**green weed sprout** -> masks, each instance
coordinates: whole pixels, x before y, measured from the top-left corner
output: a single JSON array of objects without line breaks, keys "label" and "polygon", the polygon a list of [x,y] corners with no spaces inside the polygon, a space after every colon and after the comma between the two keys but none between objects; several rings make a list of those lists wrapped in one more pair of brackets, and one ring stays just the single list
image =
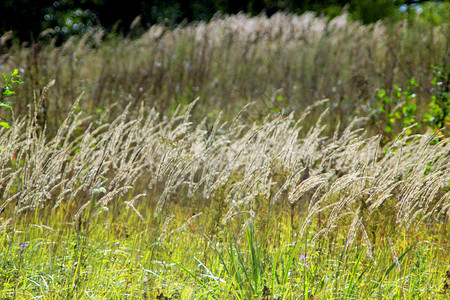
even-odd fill
[{"label": "green weed sprout", "polygon": [[[16,93],[13,89],[13,85],[15,84],[19,84],[23,83],[21,79],[20,80],[20,75],[18,69],[14,69],[14,70],[9,77],[4,74],[2,74],[4,85],[2,89],[1,88],[0,101],[0,107],[5,107],[11,110],[14,108],[12,106],[8,104],[3,102],[5,98],[16,94]],[[0,116],[0,126],[3,127],[8,128],[11,126],[6,122],[2,120],[6,120],[4,118]]]}]

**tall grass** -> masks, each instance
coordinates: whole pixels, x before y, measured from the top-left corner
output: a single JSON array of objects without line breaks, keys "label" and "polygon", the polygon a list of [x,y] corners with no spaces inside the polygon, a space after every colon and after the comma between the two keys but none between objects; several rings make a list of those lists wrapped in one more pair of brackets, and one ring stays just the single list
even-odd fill
[{"label": "tall grass", "polygon": [[[168,264],[171,260],[201,285],[187,293],[197,294],[211,284],[217,287],[206,293],[215,299],[218,293],[234,293],[236,298],[261,296],[263,287],[275,286],[282,295],[297,295],[288,287],[296,277],[308,292],[315,286],[303,280],[316,280],[315,269],[307,269],[297,274],[299,263],[289,256],[282,262],[284,269],[277,271],[277,263],[284,250],[271,247],[289,247],[293,242],[312,255],[318,249],[332,252],[342,245],[341,261],[356,240],[363,245],[368,270],[389,252],[386,241],[405,235],[401,248],[410,247],[415,239],[410,240],[421,226],[430,226],[428,230],[443,230],[436,244],[446,243],[445,233],[449,215],[450,149],[447,140],[431,134],[404,136],[383,147],[378,136],[368,138],[360,129],[354,129],[357,119],[341,133],[328,138],[323,133],[328,115],[326,109],[312,128],[303,128],[302,122],[306,116],[296,119],[293,114],[272,119],[270,114],[262,124],[240,125],[239,117],[229,123],[218,120],[210,132],[188,120],[195,103],[164,121],[159,121],[159,114],[142,106],[138,118],[130,118],[127,109],[111,124],[95,125],[82,112],[72,111],[52,138],[34,122],[35,117],[21,119],[0,135],[2,187],[3,246],[12,249],[19,234],[11,230],[30,224],[42,230],[69,230],[64,242],[58,233],[59,252],[63,243],[75,243],[73,268],[64,272],[67,286],[64,290],[70,297],[84,289],[104,289],[93,278],[98,271],[92,265],[80,267],[81,260],[93,259],[102,264],[99,252],[109,250],[88,240],[115,225],[112,236],[138,237],[135,233],[122,232],[124,226],[137,226],[151,243],[145,246],[137,239],[131,251],[143,251],[132,264],[153,264],[153,248],[163,247],[161,259]],[[210,269],[194,250],[185,257],[173,257],[174,247],[182,247],[176,240],[195,237],[206,260],[215,251],[221,260],[212,262],[215,269]],[[29,291],[27,277],[8,275],[6,291],[12,292],[12,286]],[[182,263],[191,256],[202,262],[199,266],[212,281],[203,279]],[[356,292],[334,281],[337,286],[332,290],[317,290],[313,293],[331,293],[336,297]],[[341,270],[342,261],[333,267],[354,283],[356,276],[362,250],[358,250],[358,258],[350,275]],[[118,275],[130,280],[138,280],[138,287],[123,286],[119,288],[142,288],[144,272],[139,275]],[[385,288],[383,278],[371,287],[374,293],[384,293],[391,290],[392,286]],[[249,258],[238,249],[246,231],[250,249]],[[400,260],[404,255],[399,256],[391,242],[394,263],[401,272]],[[85,268],[84,288],[74,288],[81,279],[80,268]],[[187,223],[174,229],[171,222],[174,217]],[[216,247],[228,247],[218,242],[224,238],[230,242],[227,253]],[[15,268],[20,272],[23,255],[21,251]],[[276,260],[270,268],[265,260],[276,254]],[[216,241],[201,242],[203,234]],[[3,253],[5,260],[13,254],[10,250]],[[29,244],[38,243],[35,234]],[[257,231],[247,231],[256,225]]]},{"label": "tall grass", "polygon": [[[424,221],[428,218],[446,215],[448,209],[449,159],[448,140],[431,134],[402,136],[382,148],[379,136],[368,137],[359,129],[353,129],[359,120],[355,119],[340,135],[337,130],[333,137],[324,136],[324,120],[329,116],[326,109],[312,128],[303,128],[302,123],[311,108],[297,120],[293,114],[273,118],[270,114],[262,124],[239,125],[239,116],[229,123],[217,119],[211,131],[204,130],[202,124],[195,125],[188,119],[196,102],[192,102],[183,113],[177,113],[165,121],[159,121],[158,112],[141,107],[137,118],[130,118],[127,109],[112,124],[94,125],[90,116],[84,117],[82,112],[72,111],[62,124],[53,138],[49,138],[45,130],[34,123],[35,117],[19,119],[9,130],[4,129],[0,137],[2,184],[2,210],[17,216],[24,212],[49,206],[54,210],[71,207],[77,211],[74,217],[78,219],[90,207],[99,213],[113,203],[133,210],[141,218],[159,215],[173,204],[190,205],[203,204],[219,200],[228,208],[223,223],[227,223],[239,211],[249,210],[253,219],[260,206],[273,207],[287,205],[289,209],[307,212],[300,234],[306,230],[308,223],[318,214],[326,214],[327,220],[323,233],[329,232],[344,217],[354,219],[352,228],[365,234],[365,219],[388,206],[395,209],[393,225],[407,228],[417,221]],[[136,210],[137,203],[147,203],[143,213]]]},{"label": "tall grass", "polygon": [[[81,104],[87,111],[100,113],[112,104],[121,104],[109,112],[110,117],[116,117],[124,106],[131,104],[135,109],[142,102],[158,109],[164,115],[180,104],[187,104],[199,96],[202,104],[193,116],[199,121],[207,114],[215,117],[221,110],[229,120],[250,100],[259,103],[249,113],[252,119],[263,117],[270,112],[279,112],[280,108],[299,112],[316,99],[329,98],[335,121],[347,124],[355,112],[362,116],[368,116],[377,105],[376,91],[381,88],[390,91],[396,83],[401,87],[413,77],[421,84],[416,91],[419,107],[425,108],[433,91],[431,65],[444,66],[450,53],[448,41],[450,34],[448,22],[437,26],[419,20],[395,23],[381,22],[366,26],[351,20],[345,14],[331,20],[308,13],[301,16],[279,13],[269,18],[262,16],[250,18],[245,15],[220,16],[208,23],[194,23],[172,29],[157,24],[141,37],[133,40],[106,34],[100,29],[81,38],[71,38],[60,47],[36,44],[31,47],[17,44],[1,53],[1,70],[11,70],[18,67],[24,72],[23,78],[25,82],[20,93],[24,99],[32,99],[34,91],[43,87],[51,80],[56,78],[55,89],[45,98],[41,118],[52,132],[57,128],[80,93],[84,91],[85,97]],[[15,113],[26,114],[27,101],[17,101]],[[11,35],[5,34],[2,44],[6,44]]]},{"label": "tall grass", "polygon": [[[156,26],[137,40],[118,39],[102,42],[100,35],[70,40],[60,48],[40,46],[12,48],[1,57],[8,64],[20,65],[28,56],[22,95],[40,86],[29,106],[17,102],[17,112],[9,129],[0,128],[0,298],[70,298],[227,299],[403,298],[408,299],[445,297],[449,287],[448,224],[450,212],[450,148],[448,138],[432,131],[411,135],[407,128],[387,144],[372,130],[371,120],[353,109],[370,105],[373,90],[413,76],[425,83],[419,92],[425,98],[429,73],[428,63],[438,63],[445,57],[446,27],[432,29],[421,23],[397,24],[395,40],[387,30],[390,25],[379,23],[368,27],[349,21],[345,16],[329,21],[309,15],[298,16],[278,14],[270,19],[263,17],[250,19],[242,15],[172,29]],[[429,29],[434,31],[433,42],[417,44],[419,50],[409,55],[401,52]],[[363,75],[367,90],[359,89],[355,74]],[[414,67],[409,75],[407,67],[410,62]],[[47,78],[57,77],[46,86]],[[189,101],[200,94],[200,100]]]}]

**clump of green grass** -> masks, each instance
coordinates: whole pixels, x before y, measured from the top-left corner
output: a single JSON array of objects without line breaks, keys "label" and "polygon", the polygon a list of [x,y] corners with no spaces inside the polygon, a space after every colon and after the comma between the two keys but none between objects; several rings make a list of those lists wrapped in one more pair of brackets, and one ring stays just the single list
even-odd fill
[{"label": "clump of green grass", "polygon": [[[287,215],[279,217],[274,227],[263,234],[250,224],[241,240],[237,239],[239,230],[233,232],[230,226],[222,233],[221,242],[217,237],[212,240],[206,237],[202,224],[207,221],[205,216],[194,221],[183,232],[175,231],[162,239],[155,233],[156,223],[150,220],[142,221],[132,215],[125,215],[111,223],[111,217],[95,224],[88,234],[79,235],[72,225],[59,223],[50,210],[48,215],[44,215],[39,218],[28,216],[29,220],[34,218],[36,222],[19,222],[2,233],[1,281],[3,298],[25,298],[42,296],[46,299],[59,298],[83,298],[95,297],[105,299],[129,297],[139,299],[154,299],[161,295],[173,299],[204,298],[258,299],[325,298],[377,298],[392,295],[399,298],[423,298],[432,295],[438,299],[445,299],[445,276],[449,261],[445,249],[447,241],[433,234],[428,225],[412,234],[402,231],[392,242],[392,250],[388,242],[375,249],[373,260],[367,257],[365,244],[347,247],[342,239],[332,242],[326,237],[322,246],[314,247],[308,242],[311,237],[292,236]],[[180,228],[187,215],[179,209],[172,212],[176,214],[167,231]],[[127,235],[122,235],[116,231],[122,226],[128,227]],[[264,238],[268,239],[268,246],[261,247]]]}]

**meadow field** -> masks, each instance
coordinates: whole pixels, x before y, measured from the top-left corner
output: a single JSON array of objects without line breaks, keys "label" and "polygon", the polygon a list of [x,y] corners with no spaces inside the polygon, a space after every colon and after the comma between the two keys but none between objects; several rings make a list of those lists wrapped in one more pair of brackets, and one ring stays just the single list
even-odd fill
[{"label": "meadow field", "polygon": [[137,21],[127,37],[97,29],[81,37],[73,37],[58,46],[54,43],[19,44],[9,32],[0,37],[0,72],[8,77],[16,68],[23,84],[13,83],[14,95],[0,98],[5,105],[0,112],[4,126],[0,128],[0,299],[448,299],[450,292],[450,146],[449,137],[450,27],[443,11],[442,19],[414,19],[363,25],[344,14],[331,20],[308,13],[299,16],[280,12],[271,17],[218,16],[209,22],[183,24],[172,29],[158,24],[143,32]]}]

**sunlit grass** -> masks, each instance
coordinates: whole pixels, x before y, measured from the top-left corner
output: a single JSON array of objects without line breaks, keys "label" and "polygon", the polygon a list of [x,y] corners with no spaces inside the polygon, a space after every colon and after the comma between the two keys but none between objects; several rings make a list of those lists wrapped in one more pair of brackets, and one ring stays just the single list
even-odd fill
[{"label": "sunlit grass", "polygon": [[449,226],[450,198],[450,149],[447,135],[422,128],[421,134],[402,129],[389,139],[380,135],[376,112],[376,89],[388,89],[414,76],[422,85],[417,92],[419,109],[425,110],[432,94],[430,63],[438,65],[447,54],[448,27],[420,23],[376,24],[365,27],[342,16],[330,21],[321,17],[278,14],[271,18],[239,15],[173,29],[156,26],[135,41],[111,36],[102,41],[102,31],[79,40],[75,38],[58,48],[51,45],[14,46],[4,55],[5,65],[23,69],[21,97],[43,88],[51,78],[57,78],[53,86],[35,92],[35,103],[16,102],[10,128],[0,128],[0,299],[237,299],[445,299],[450,292]]},{"label": "sunlit grass", "polygon": [[66,298],[94,298],[109,299],[129,297],[137,299],[154,299],[161,293],[173,299],[203,298],[208,299],[262,299],[265,292],[269,299],[368,299],[383,298],[408,299],[427,298],[446,299],[442,294],[449,262],[445,249],[447,242],[443,237],[432,235],[428,228],[421,228],[411,234],[404,234],[393,240],[396,256],[391,250],[388,242],[383,239],[374,251],[374,259],[369,259],[365,254],[367,245],[361,244],[346,249],[344,237],[336,237],[335,242],[325,238],[320,245],[310,246],[308,237],[299,237],[291,232],[289,221],[285,214],[280,214],[275,224],[265,232],[260,232],[251,226],[246,229],[244,235],[225,229],[209,237],[202,223],[207,222],[206,217],[199,217],[188,226],[184,232],[172,231],[183,226],[187,214],[174,209],[175,217],[166,237],[160,238],[155,222],[142,221],[130,214],[125,214],[114,221],[108,216],[94,223],[87,232],[79,232],[70,224],[62,224],[47,215],[26,224],[22,222],[14,226],[14,230],[4,230],[1,239],[1,298],[25,298],[36,297],[45,299]]}]

